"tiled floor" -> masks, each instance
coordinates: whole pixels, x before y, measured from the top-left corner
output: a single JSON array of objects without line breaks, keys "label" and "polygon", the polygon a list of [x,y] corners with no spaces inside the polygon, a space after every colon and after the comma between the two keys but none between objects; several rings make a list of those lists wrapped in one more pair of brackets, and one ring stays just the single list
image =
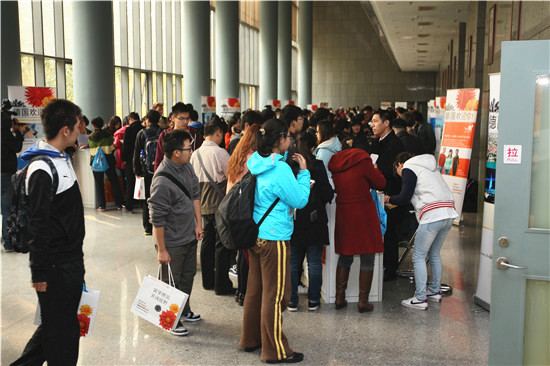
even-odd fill
[{"label": "tiled floor", "polygon": [[[399,305],[402,299],[412,296],[415,287],[405,278],[384,284],[384,302],[375,304],[375,312],[359,314],[354,304],[337,312],[332,305],[323,305],[318,312],[308,313],[303,298],[298,313],[284,313],[284,330],[293,348],[306,355],[303,364],[318,365],[384,365],[388,364],[411,365],[482,365],[488,363],[489,313],[474,304],[472,299],[475,289],[479,252],[472,235],[462,227],[453,227],[442,250],[444,270],[443,282],[455,287],[452,296],[444,298],[441,304],[431,303],[427,312],[409,309]],[[79,365],[160,365],[189,364],[221,365],[232,364],[259,364],[259,352],[248,354],[237,347],[241,331],[242,311],[231,296],[220,297],[202,289],[199,267],[192,296],[193,310],[203,316],[203,321],[187,325],[190,333],[189,337],[175,337],[142,320],[129,311],[143,277],[157,272],[156,257],[151,238],[143,235],[140,214],[128,214],[112,211],[97,213],[93,210],[86,210],[85,266],[87,286],[102,291],[98,316],[92,337],[81,340]],[[18,357],[34,330],[33,320],[37,299],[31,287],[27,255],[2,252],[1,349],[1,364],[8,364]]]}]

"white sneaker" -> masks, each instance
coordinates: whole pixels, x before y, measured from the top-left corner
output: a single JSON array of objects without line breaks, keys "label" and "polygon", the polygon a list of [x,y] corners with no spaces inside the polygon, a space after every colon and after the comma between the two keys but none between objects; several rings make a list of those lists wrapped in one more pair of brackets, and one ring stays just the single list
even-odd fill
[{"label": "white sneaker", "polygon": [[237,265],[236,264],[234,265],[230,268],[228,273],[229,273],[230,276],[237,277],[238,275]]},{"label": "white sneaker", "polygon": [[188,331],[180,322],[175,329],[170,331],[171,334],[175,336],[186,336],[188,335]]},{"label": "white sneaker", "polygon": [[427,290],[427,299],[431,301],[437,302],[441,302],[442,296],[441,297],[441,292],[434,293],[429,290]]},{"label": "white sneaker", "polygon": [[291,312],[297,312],[298,308],[297,304],[293,303],[290,302],[287,307],[288,311]]},{"label": "white sneaker", "polygon": [[427,310],[428,306],[427,300],[418,300],[415,295],[413,297],[402,301],[401,303],[403,306],[415,309],[423,310]]},{"label": "white sneaker", "polygon": [[181,317],[184,321],[191,322],[196,322],[201,320],[201,316],[192,312],[190,312],[186,314],[182,314]]}]

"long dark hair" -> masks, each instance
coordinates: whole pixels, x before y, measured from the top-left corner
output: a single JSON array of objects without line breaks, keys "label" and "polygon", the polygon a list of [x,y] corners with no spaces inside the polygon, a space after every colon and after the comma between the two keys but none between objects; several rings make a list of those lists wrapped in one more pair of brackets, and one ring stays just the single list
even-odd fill
[{"label": "long dark hair", "polygon": [[324,142],[332,138],[335,134],[334,128],[332,122],[328,120],[325,120],[321,121],[317,124],[317,128],[320,134],[320,138],[318,142],[319,144]]},{"label": "long dark hair", "polygon": [[282,120],[274,119],[270,119],[263,123],[261,129],[257,133],[257,150],[260,155],[264,157],[270,156],[273,151],[273,148],[277,148],[279,144],[280,138],[286,136],[288,132],[288,126]]},{"label": "long dark hair", "polygon": [[306,160],[308,169],[312,169],[315,158],[311,150],[316,146],[316,138],[312,134],[308,133],[304,133],[297,141],[297,153],[301,154]]}]

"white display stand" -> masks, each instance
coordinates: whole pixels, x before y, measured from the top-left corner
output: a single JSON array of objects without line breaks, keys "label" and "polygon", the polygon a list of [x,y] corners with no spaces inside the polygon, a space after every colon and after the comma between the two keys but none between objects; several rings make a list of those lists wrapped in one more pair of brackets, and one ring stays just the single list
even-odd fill
[{"label": "white display stand", "polygon": [[[336,205],[335,201],[336,195],[332,203],[326,205],[328,218],[330,245],[326,247],[325,263],[323,267],[323,280],[322,293],[325,303],[334,303],[336,292],[336,269],[339,255],[335,253],[334,238]],[[383,253],[375,254],[375,263],[374,274],[369,299],[370,302],[381,302],[383,291]],[[359,256],[355,256],[349,275],[348,285],[346,291],[346,300],[351,303],[359,301],[359,276],[360,260]]]},{"label": "white display stand", "polygon": [[94,179],[90,164],[90,159],[91,155],[89,149],[80,149],[76,151],[73,160],[73,166],[80,186],[80,190],[84,208],[95,208],[95,192]]}]

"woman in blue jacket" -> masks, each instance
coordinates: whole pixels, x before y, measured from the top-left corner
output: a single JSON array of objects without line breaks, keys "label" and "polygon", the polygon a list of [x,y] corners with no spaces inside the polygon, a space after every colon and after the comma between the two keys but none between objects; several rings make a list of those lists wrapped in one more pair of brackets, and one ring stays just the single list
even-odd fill
[{"label": "woman in blue jacket", "polygon": [[306,162],[302,155],[296,153],[292,158],[300,165],[300,171],[295,178],[285,156],[290,143],[287,126],[283,121],[272,119],[264,123],[257,136],[258,149],[248,160],[247,165],[250,173],[257,176],[254,207],[254,220],[258,222],[272,204],[277,200],[275,207],[260,226],[256,245],[249,249],[249,274],[246,295],[244,303],[243,328],[240,344],[248,353],[261,348],[261,360],[270,363],[291,363],[300,362],[304,357],[302,353],[294,352],[290,347],[287,339],[282,330],[282,313],[289,303],[290,293],[290,256],[289,243],[293,230],[293,210],[302,208],[307,204],[310,191],[310,174],[306,166]]}]

